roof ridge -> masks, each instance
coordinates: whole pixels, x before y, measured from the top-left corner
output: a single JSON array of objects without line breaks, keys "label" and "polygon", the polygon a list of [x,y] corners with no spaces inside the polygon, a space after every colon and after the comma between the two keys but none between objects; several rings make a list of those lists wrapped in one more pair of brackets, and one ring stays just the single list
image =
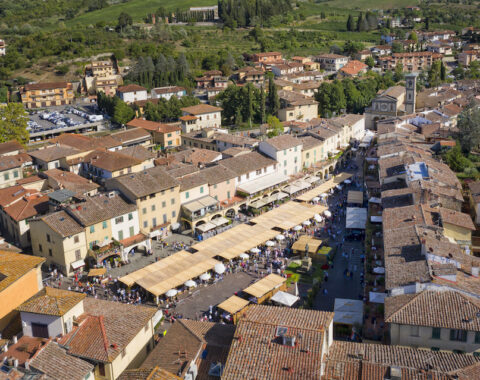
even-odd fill
[{"label": "roof ridge", "polygon": [[102,337],[104,345],[105,350],[107,354],[107,357],[109,357],[108,352],[109,344],[104,323],[104,317],[105,316],[101,315],[97,317],[99,321],[100,325],[100,329],[102,334]]},{"label": "roof ridge", "polygon": [[[385,317],[385,322],[390,322],[391,318],[395,315],[404,310],[407,306],[411,304],[413,300],[417,299],[420,295],[428,291],[426,290],[421,291],[423,292],[417,293],[407,302],[401,307],[386,318]],[[403,295],[407,295],[409,294],[405,294]],[[401,296],[400,294],[399,296]]]}]

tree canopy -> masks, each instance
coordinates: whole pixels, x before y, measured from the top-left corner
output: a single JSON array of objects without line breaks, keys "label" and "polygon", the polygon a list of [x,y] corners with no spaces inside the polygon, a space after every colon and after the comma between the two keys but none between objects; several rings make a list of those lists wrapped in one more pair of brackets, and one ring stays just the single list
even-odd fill
[{"label": "tree canopy", "polygon": [[21,103],[9,103],[5,106],[0,108],[0,143],[6,142],[11,140],[15,140],[24,145],[29,142],[29,134],[27,127],[28,116],[26,111]]},{"label": "tree canopy", "polygon": [[458,136],[462,151],[465,152],[470,152],[475,149],[480,145],[480,109],[473,100],[468,107],[464,111],[460,113],[458,117],[457,126],[459,130]]}]

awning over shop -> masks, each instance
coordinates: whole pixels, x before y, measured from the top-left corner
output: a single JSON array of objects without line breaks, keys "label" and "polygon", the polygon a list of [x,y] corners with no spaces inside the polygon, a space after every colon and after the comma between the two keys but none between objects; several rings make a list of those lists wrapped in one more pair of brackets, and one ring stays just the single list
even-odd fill
[{"label": "awning over shop", "polygon": [[273,173],[266,175],[238,186],[238,190],[245,193],[249,194],[255,194],[266,189],[271,187],[276,186],[281,183],[288,181],[289,177],[278,173]]},{"label": "awning over shop", "polygon": [[315,183],[321,180],[319,177],[313,176],[311,176],[304,179],[311,184]]},{"label": "awning over shop", "polygon": [[298,200],[305,202],[310,202],[313,198],[318,196],[323,193],[326,193],[337,185],[352,177],[353,175],[349,173],[343,172],[337,176],[324,182],[312,189],[297,197],[297,201]]},{"label": "awning over shop", "polygon": [[360,326],[363,322],[363,302],[359,300],[336,298],[334,306],[334,323],[351,325],[360,324]]},{"label": "awning over shop", "polygon": [[211,220],[211,223],[215,225],[217,227],[222,225],[230,223],[229,222],[229,220],[227,218],[223,217],[219,217]]},{"label": "awning over shop", "polygon": [[287,279],[275,274],[269,274],[269,275],[260,280],[243,290],[246,293],[254,297],[258,298],[262,297],[266,294],[275,289],[279,288],[282,284],[286,282]]},{"label": "awning over shop", "polygon": [[198,230],[202,232],[206,232],[211,230],[217,227],[214,223],[208,222],[201,224],[195,227]]},{"label": "awning over shop", "polygon": [[223,310],[232,315],[240,311],[246,307],[249,303],[249,301],[241,298],[237,296],[233,295],[226,300],[221,303],[217,306],[219,309]]},{"label": "awning over shop", "polygon": [[346,229],[365,229],[367,220],[367,208],[347,207],[346,222]]},{"label": "awning over shop", "polygon": [[210,196],[206,196],[201,198],[200,198],[190,202],[183,204],[182,207],[193,213],[209,207],[215,206],[218,202],[216,199]]},{"label": "awning over shop", "polygon": [[322,243],[322,240],[305,235],[301,235],[297,241],[292,245],[292,250],[295,251],[305,252],[308,245],[308,252],[313,254],[317,253]]},{"label": "awning over shop", "polygon": [[79,260],[78,260],[71,263],[71,268],[72,266],[73,270],[77,270],[82,267],[85,266],[85,263],[83,259]]},{"label": "awning over shop", "polygon": [[347,202],[347,203],[358,204],[363,204],[363,192],[361,191],[348,191]]},{"label": "awning over shop", "polygon": [[88,277],[93,277],[102,276],[106,274],[106,268],[93,268],[95,269],[91,269],[88,274]]},{"label": "awning over shop", "polygon": [[280,291],[278,291],[270,300],[276,303],[289,307],[293,306],[299,299],[299,297],[286,292]]},{"label": "awning over shop", "polygon": [[249,206],[255,209],[258,209],[263,207],[267,204],[264,199],[259,199],[257,200],[252,202]]}]

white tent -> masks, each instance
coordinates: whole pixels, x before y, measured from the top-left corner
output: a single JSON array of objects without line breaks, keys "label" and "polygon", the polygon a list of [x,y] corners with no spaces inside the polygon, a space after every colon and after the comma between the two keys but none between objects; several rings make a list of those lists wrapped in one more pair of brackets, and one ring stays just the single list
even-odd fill
[{"label": "white tent", "polygon": [[261,250],[255,247],[251,249],[250,248],[250,252],[254,254],[257,254],[261,252]]},{"label": "white tent", "polygon": [[167,297],[175,297],[173,296],[177,295],[178,291],[175,289],[171,289],[169,290],[165,293]]},{"label": "white tent", "polygon": [[365,229],[367,220],[367,209],[365,208],[351,207],[347,207],[346,220],[346,229]]},{"label": "white tent", "polygon": [[385,301],[386,295],[386,293],[369,292],[369,298],[370,302],[375,303],[382,303],[382,305]]},{"label": "white tent", "polygon": [[293,228],[294,231],[298,231],[302,230],[302,227],[298,225],[294,227]]},{"label": "white tent", "polygon": [[183,284],[187,287],[196,287],[197,285],[195,281],[191,280],[188,280]]},{"label": "white tent", "polygon": [[345,324],[349,325],[360,324],[360,326],[363,322],[363,301],[357,300],[337,298],[336,297],[334,307],[334,323]]},{"label": "white tent", "polygon": [[282,291],[278,291],[271,299],[271,301],[289,307],[293,306],[299,299],[300,298],[296,296]]},{"label": "white tent", "polygon": [[217,274],[222,274],[224,273],[226,269],[223,263],[219,263],[215,265],[214,269]]},{"label": "white tent", "polygon": [[333,215],[332,214],[329,210],[325,210],[324,213],[325,217],[329,218]]},{"label": "white tent", "polygon": [[245,253],[242,253],[238,256],[242,259],[245,260],[249,259],[249,255]]},{"label": "white tent", "polygon": [[268,247],[271,247],[275,245],[275,244],[274,242],[269,240],[270,241],[268,241],[264,244]]},{"label": "white tent", "polygon": [[275,239],[279,241],[283,241],[285,238],[285,236],[281,234],[279,234],[275,236]]},{"label": "white tent", "polygon": [[210,279],[211,277],[211,276],[208,272],[206,273],[205,273],[199,276],[199,277],[202,281],[206,281]]}]

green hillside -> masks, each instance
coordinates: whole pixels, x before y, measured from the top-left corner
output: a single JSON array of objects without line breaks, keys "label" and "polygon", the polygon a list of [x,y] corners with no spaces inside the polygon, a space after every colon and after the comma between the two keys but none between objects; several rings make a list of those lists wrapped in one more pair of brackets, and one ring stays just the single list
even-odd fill
[{"label": "green hillside", "polygon": [[111,22],[116,24],[116,21],[120,13],[124,12],[132,16],[134,21],[140,21],[149,13],[156,11],[159,7],[163,7],[168,10],[182,9],[186,9],[193,6],[201,6],[216,5],[218,0],[130,0],[129,2],[112,5],[106,8],[91,12],[85,13],[67,22],[67,24],[84,24],[82,25],[94,24],[100,21],[105,21],[107,24]]},{"label": "green hillside", "polygon": [[364,10],[367,9],[383,9],[400,8],[410,6],[416,6],[421,2],[418,0],[352,0],[348,1],[344,0],[331,0],[324,3],[332,7]]}]

